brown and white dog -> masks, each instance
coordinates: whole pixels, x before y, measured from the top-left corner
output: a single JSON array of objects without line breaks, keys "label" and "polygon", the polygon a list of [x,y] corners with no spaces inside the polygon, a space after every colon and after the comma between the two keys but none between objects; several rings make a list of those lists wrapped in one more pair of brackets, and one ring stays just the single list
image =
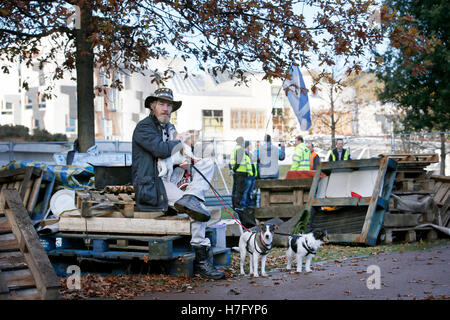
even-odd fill
[{"label": "brown and white dog", "polygon": [[250,269],[250,276],[252,273],[255,277],[259,277],[258,268],[259,257],[261,257],[261,276],[267,276],[265,269],[266,260],[268,254],[272,248],[273,244],[273,235],[278,226],[273,224],[260,224],[259,226],[251,229],[251,231],[247,231],[241,234],[239,242],[240,260],[240,271],[241,275],[245,275],[244,266],[247,252],[249,253],[250,263],[249,261]]},{"label": "brown and white dog", "polygon": [[297,265],[296,271],[300,273],[302,270],[303,258],[306,257],[305,268],[305,272],[312,272],[310,267],[312,258],[313,258],[322,244],[328,241],[327,236],[327,232],[320,229],[316,229],[311,232],[306,234],[297,234],[289,237],[288,246],[286,253],[287,259],[287,270],[291,270],[292,262],[294,256],[295,256]]}]

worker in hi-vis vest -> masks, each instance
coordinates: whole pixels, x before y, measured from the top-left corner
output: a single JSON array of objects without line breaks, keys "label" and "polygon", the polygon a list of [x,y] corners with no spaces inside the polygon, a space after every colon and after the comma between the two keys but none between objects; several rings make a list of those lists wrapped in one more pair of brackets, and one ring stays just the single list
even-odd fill
[{"label": "worker in hi-vis vest", "polygon": [[251,147],[250,141],[245,141],[245,155],[248,175],[246,179],[246,183],[244,193],[240,205],[241,208],[245,208],[252,207],[251,199],[255,184],[255,180],[257,175],[257,165],[255,155],[250,151]]},{"label": "worker in hi-vis vest", "polygon": [[309,142],[308,145],[308,149],[309,149],[311,153],[310,162],[310,170],[316,170],[318,166],[320,163],[320,158],[318,154],[314,151],[314,146],[312,142]]},{"label": "worker in hi-vis vest", "polygon": [[248,176],[248,167],[247,160],[244,148],[244,138],[241,136],[236,139],[236,143],[237,143],[230,156],[230,160],[229,167],[233,175],[232,199],[232,203],[233,209],[240,208],[240,204],[245,188],[246,177]]},{"label": "worker in hi-vis vest", "polygon": [[309,171],[310,169],[310,155],[311,155],[310,151],[306,146],[304,143],[303,137],[302,136],[298,136],[297,135],[295,144],[294,153],[292,157],[292,164],[290,170],[293,171]]},{"label": "worker in hi-vis vest", "polygon": [[336,148],[332,150],[329,157],[329,161],[335,161],[348,160],[352,160],[350,154],[350,152],[346,149],[343,148],[343,139],[340,138],[336,140]]}]

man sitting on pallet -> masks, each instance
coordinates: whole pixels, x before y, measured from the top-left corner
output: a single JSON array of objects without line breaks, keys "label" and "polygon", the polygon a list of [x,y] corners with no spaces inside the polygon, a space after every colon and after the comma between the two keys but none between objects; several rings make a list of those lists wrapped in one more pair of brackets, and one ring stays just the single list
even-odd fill
[{"label": "man sitting on pallet", "polygon": [[[209,278],[220,279],[225,276],[224,272],[215,269],[212,263],[212,253],[210,240],[205,237],[206,223],[210,218],[210,214],[203,203],[205,199],[204,194],[209,187],[208,183],[195,169],[192,173],[192,180],[183,192],[178,186],[184,175],[185,171],[189,171],[191,162],[183,162],[175,167],[170,179],[162,179],[158,175],[157,162],[159,158],[164,159],[169,157],[181,149],[183,137],[177,133],[174,125],[170,123],[171,113],[179,109],[182,103],[181,101],[174,101],[172,90],[167,88],[158,88],[153,95],[146,98],[145,107],[151,110],[150,115],[138,123],[134,131],[132,141],[132,174],[136,205],[140,211],[159,211],[168,212],[170,207],[181,213],[187,213],[191,219],[191,239],[190,243],[195,253],[194,272]],[[214,173],[214,162],[210,159],[201,159],[195,163],[195,167],[202,173],[205,178],[211,181]]]}]

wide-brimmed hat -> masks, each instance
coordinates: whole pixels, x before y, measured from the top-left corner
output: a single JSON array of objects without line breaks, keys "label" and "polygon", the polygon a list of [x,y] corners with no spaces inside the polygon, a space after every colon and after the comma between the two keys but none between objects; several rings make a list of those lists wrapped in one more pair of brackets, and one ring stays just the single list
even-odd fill
[{"label": "wide-brimmed hat", "polygon": [[153,95],[149,96],[145,99],[145,104],[143,105],[147,108],[150,108],[152,102],[158,99],[159,99],[172,102],[173,104],[172,112],[176,111],[177,110],[181,107],[182,103],[181,101],[174,101],[173,98],[173,93],[171,89],[167,88],[158,88],[154,93]]}]

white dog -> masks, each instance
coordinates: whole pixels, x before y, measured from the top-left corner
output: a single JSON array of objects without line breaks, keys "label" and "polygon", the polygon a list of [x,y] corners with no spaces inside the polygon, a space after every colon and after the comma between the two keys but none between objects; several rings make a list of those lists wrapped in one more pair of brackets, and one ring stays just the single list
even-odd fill
[{"label": "white dog", "polygon": [[182,148],[178,151],[173,154],[169,157],[164,159],[158,159],[157,166],[158,166],[159,176],[169,181],[171,176],[173,172],[173,167],[174,165],[183,163],[185,160],[190,159],[199,160],[193,154],[190,146],[183,142],[182,143]]},{"label": "white dog", "polygon": [[304,234],[300,234],[289,236],[289,244],[288,248],[286,252],[287,260],[287,269],[291,270],[293,256],[297,257],[296,258],[297,267],[296,272],[302,272],[303,257],[306,257],[305,268],[305,272],[312,272],[310,267],[312,259],[315,255],[320,246],[327,241],[327,232],[320,229],[316,229],[310,233]]},{"label": "white dog", "polygon": [[266,259],[269,252],[272,248],[273,236],[274,232],[278,227],[277,225],[267,224],[260,224],[260,226],[255,230],[251,232],[247,231],[241,234],[239,242],[240,260],[240,274],[245,276],[244,267],[247,252],[249,253],[250,263],[250,276],[253,272],[254,277],[258,277],[258,265],[259,257],[261,257],[261,275],[266,277],[265,267]]}]

